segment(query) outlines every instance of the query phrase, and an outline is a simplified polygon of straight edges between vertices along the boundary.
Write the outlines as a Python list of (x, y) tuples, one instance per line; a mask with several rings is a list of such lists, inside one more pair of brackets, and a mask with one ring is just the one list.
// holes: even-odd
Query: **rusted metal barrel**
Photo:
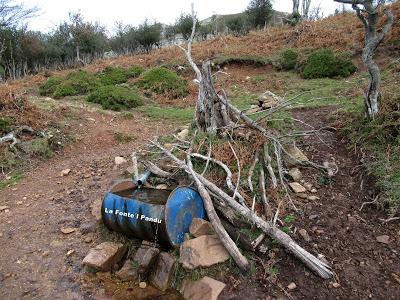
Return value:
[(193, 218), (205, 218), (206, 214), (204, 207), (202, 198), (196, 190), (188, 187), (179, 187), (172, 191), (168, 190), (160, 190), (143, 188), (139, 189), (134, 184), (128, 185), (127, 188), (108, 192), (103, 199), (102, 208), (102, 218), (105, 225), (111, 230), (123, 233), (129, 237), (133, 237), (151, 241), (156, 241), (161, 244), (168, 246), (176, 246), (181, 244), (184, 240), (184, 236), (188, 231)]

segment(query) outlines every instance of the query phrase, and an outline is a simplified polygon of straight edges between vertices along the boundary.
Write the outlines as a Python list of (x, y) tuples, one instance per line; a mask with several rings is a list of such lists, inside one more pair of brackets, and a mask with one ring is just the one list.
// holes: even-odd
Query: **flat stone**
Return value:
[(302, 199), (307, 199), (308, 197), (308, 195), (304, 193), (301, 193), (297, 194), (298, 197)]
[(68, 227), (64, 228), (62, 228), (60, 229), (63, 234), (70, 234), (76, 231), (76, 228)]
[(197, 281), (192, 282), (186, 281), (183, 284), (182, 293), (185, 299), (190, 300), (217, 300), (219, 295), (227, 284), (223, 283), (206, 276), (201, 279)]
[(296, 182), (291, 182), (293, 183), (289, 183), (290, 188), (297, 194), (304, 193), (307, 191), (305, 187), (304, 187), (300, 184)]
[(314, 195), (309, 195), (311, 196), (307, 196), (307, 199), (311, 201), (315, 201), (321, 199), (319, 197)]
[(112, 266), (119, 262), (123, 258), (127, 251), (127, 246), (120, 243), (105, 242), (91, 249), (82, 262), (84, 265), (89, 266), (102, 271), (107, 271), (111, 270)]
[(151, 284), (158, 289), (164, 291), (170, 288), (171, 283), (172, 279), (175, 269), (174, 267), (176, 262), (175, 258), (167, 252), (162, 252), (158, 257), (156, 264), (153, 270), (150, 275), (149, 279)]
[(156, 186), (156, 189), (161, 190), (168, 190), (169, 188), (167, 184), (160, 184)]
[(155, 263), (160, 252), (161, 251), (157, 248), (142, 245), (137, 251), (135, 255), (133, 260), (137, 268), (138, 273), (144, 277), (148, 274), (151, 268)]
[(147, 287), (147, 283), (145, 282), (141, 282), (140, 281), (139, 286), (141, 289), (145, 289)]
[(379, 243), (388, 244), (389, 244), (390, 237), (387, 235), (384, 235), (376, 237), (376, 239)]
[(118, 277), (116, 278), (118, 278), (123, 281), (134, 281), (138, 279), (138, 274), (137, 269), (134, 265), (133, 261), (131, 260), (126, 260), (122, 268), (114, 274)]
[(225, 261), (229, 259), (230, 255), (229, 254), (219, 239), (215, 236), (208, 235), (204, 235), (194, 239), (186, 241), (182, 244), (180, 252), (180, 257), (179, 261), (182, 263), (184, 268), (189, 269), (193, 269), (199, 267), (208, 267)]
[(286, 287), (290, 290), (293, 290), (297, 287), (295, 283), (293, 282), (291, 283)]
[(300, 181), (302, 177), (302, 175), (301, 171), (297, 168), (293, 168), (289, 171), (289, 175), (293, 178), (294, 181)]
[(115, 165), (118, 166), (122, 165), (123, 164), (127, 163), (127, 160), (125, 158), (118, 156), (116, 158), (115, 156), (114, 162), (115, 160)]
[(193, 236), (198, 237), (204, 235), (210, 235), (215, 234), (214, 229), (211, 223), (203, 219), (198, 218), (194, 218), (189, 228), (189, 231)]

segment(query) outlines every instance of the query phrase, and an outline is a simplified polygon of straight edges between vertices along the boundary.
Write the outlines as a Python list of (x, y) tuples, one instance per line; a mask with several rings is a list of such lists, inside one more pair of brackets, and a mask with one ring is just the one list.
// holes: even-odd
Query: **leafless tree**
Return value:
[(309, 13), (311, 4), (311, 0), (302, 0), (302, 16), (305, 20), (306, 19), (309, 17)]
[(320, 20), (323, 18), (324, 18), (324, 13), (321, 7), (321, 4), (318, 4), (320, 5), (314, 7), (309, 11), (308, 18), (310, 20), (315, 20), (313, 21)]
[(21, 4), (17, 4), (12, 0), (0, 0), (0, 27), (3, 27), (15, 25), (20, 22), (29, 18), (33, 17), (38, 12), (38, 8), (35, 7), (31, 8), (26, 8)]
[[(381, 95), (380, 91), (381, 77), (379, 67), (373, 58), (376, 50), (386, 35), (390, 30), (393, 24), (394, 18), (393, 14), (387, 6), (385, 6), (386, 2), (385, 0), (333, 0), (336, 2), (347, 4), (352, 4), (352, 8), (356, 11), (358, 17), (363, 23), (365, 31), (365, 43), (362, 56), (363, 62), (368, 69), (371, 78), (368, 88), (365, 93), (364, 100), (367, 117), (371, 120), (375, 119), (379, 111), (379, 106)], [(386, 22), (381, 30), (378, 29), (379, 11), (383, 6), (383, 11), (387, 18)]]

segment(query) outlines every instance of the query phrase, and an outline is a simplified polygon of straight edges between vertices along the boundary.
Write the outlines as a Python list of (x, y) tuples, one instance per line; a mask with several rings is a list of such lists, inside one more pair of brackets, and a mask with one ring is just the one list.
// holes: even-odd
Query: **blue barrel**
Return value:
[(179, 187), (172, 191), (149, 189), (143, 189), (143, 191), (135, 187), (127, 190), (108, 192), (103, 199), (102, 208), (102, 220), (108, 229), (122, 233), (129, 237), (139, 238), (144, 240), (155, 241), (166, 246), (177, 246), (184, 242), (184, 236), (188, 231), (193, 218), (200, 218), (204, 219), (206, 215), (202, 198), (196, 190), (188, 187)]

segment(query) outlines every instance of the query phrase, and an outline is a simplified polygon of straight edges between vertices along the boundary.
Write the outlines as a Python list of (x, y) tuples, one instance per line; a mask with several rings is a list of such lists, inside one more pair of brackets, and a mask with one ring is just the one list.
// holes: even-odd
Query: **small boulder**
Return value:
[(292, 290), (296, 289), (297, 285), (293, 282), (291, 283), (286, 287), (290, 290)]
[(128, 162), (127, 161), (125, 158), (118, 156), (116, 156), (114, 162), (115, 160), (115, 165), (118, 166), (122, 165)]
[[(290, 144), (285, 146), (285, 149), (290, 156), (288, 161), (288, 165), (292, 165), (293, 166), (298, 164), (298, 161), (302, 162), (305, 161), (309, 161), (309, 160), (305, 154), (294, 144)], [(290, 158), (293, 157), (294, 159)]]
[(291, 176), (294, 181), (300, 181), (302, 179), (302, 175), (301, 171), (297, 168), (292, 168), (289, 172), (288, 174)]
[(84, 259), (82, 263), (87, 266), (103, 271), (107, 271), (111, 270), (112, 266), (119, 262), (125, 255), (127, 251), (127, 246), (119, 243), (105, 242), (91, 249)]
[(158, 257), (156, 264), (153, 270), (150, 275), (149, 279), (151, 284), (158, 289), (164, 291), (170, 287), (173, 274), (174, 274), (174, 268), (176, 261), (173, 256), (166, 252), (162, 252)]
[(142, 245), (137, 251), (135, 255), (133, 260), (134, 260), (135, 265), (137, 265), (137, 272), (144, 277), (149, 273), (150, 269), (155, 263), (160, 252), (161, 251), (157, 248), (151, 247), (142, 244)]
[(137, 267), (136, 269), (132, 260), (126, 260), (126, 261), (123, 266), (119, 271), (115, 273), (118, 278), (123, 281), (135, 281), (137, 278), (138, 280), (138, 276)]
[(180, 140), (187, 140), (187, 139), (189, 135), (189, 131), (188, 129), (184, 129), (178, 133), (177, 136)]
[(304, 187), (300, 184), (296, 182), (291, 182), (293, 183), (289, 183), (290, 188), (297, 194), (304, 193), (307, 191), (305, 187)]
[(65, 169), (61, 171), (61, 176), (66, 176), (70, 174), (71, 170), (72, 169)]
[(215, 236), (208, 235), (204, 235), (194, 239), (186, 241), (182, 244), (180, 252), (180, 257), (179, 261), (182, 263), (184, 268), (189, 269), (193, 269), (199, 267), (208, 267), (225, 261), (229, 259), (230, 255), (229, 254), (219, 239)]
[(311, 240), (309, 235), (307, 231), (305, 229), (301, 229), (300, 228), (299, 233), (306, 242), (310, 242), (310, 240)]
[(182, 289), (182, 293), (185, 299), (190, 300), (217, 300), (219, 295), (222, 291), (226, 285), (223, 283), (206, 276), (200, 280), (192, 282), (185, 281)]
[(311, 196), (307, 196), (307, 199), (311, 201), (316, 201), (320, 199), (319, 197), (314, 195), (309, 195)]
[(210, 235), (215, 234), (214, 229), (211, 223), (205, 220), (198, 218), (194, 218), (189, 228), (189, 231), (193, 236), (198, 237), (204, 235)]

